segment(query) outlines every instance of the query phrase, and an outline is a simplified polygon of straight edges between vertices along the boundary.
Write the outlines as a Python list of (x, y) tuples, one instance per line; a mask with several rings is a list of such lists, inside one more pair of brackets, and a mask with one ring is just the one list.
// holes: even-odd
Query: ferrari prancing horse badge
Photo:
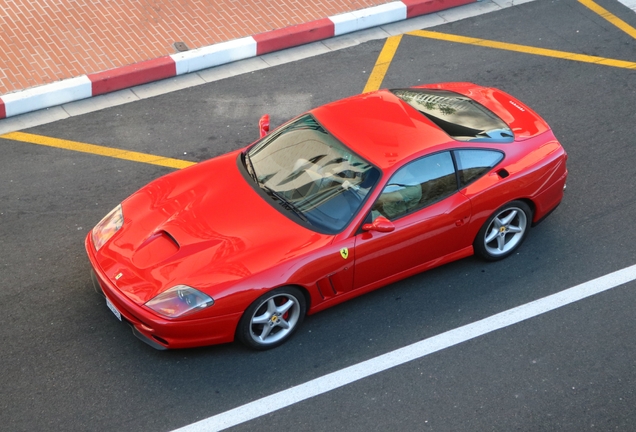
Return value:
[(345, 247), (340, 250), (340, 253), (343, 259), (347, 259), (348, 257), (348, 248)]

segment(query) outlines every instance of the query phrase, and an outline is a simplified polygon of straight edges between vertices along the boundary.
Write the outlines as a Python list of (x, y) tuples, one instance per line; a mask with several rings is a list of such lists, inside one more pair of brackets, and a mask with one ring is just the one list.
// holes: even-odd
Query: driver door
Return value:
[(408, 164), (396, 172), (386, 185), (373, 207), (371, 218), (384, 217), (392, 223), (395, 228), (390, 232), (384, 232), (369, 230), (362, 232), (355, 237), (355, 256), (354, 289), (387, 283), (393, 278), (399, 279), (398, 275), (404, 277), (410, 272), (423, 271), (427, 263), (432, 266), (448, 255), (470, 246), (471, 242), (464, 234), (471, 215), (471, 205), (469, 200), (459, 192), (453, 161), (449, 152), (442, 152), (419, 159)]

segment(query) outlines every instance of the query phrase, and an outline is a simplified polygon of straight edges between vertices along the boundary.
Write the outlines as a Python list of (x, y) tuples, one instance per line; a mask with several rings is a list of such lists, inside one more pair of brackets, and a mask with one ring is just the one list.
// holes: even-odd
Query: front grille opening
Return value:
[(164, 339), (158, 336), (154, 335), (152, 335), (152, 338), (161, 343), (167, 346), (170, 344)]

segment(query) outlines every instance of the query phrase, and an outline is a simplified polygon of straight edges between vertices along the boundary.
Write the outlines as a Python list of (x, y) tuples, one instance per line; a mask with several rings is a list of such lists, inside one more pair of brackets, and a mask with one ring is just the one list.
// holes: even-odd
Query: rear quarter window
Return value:
[(471, 149), (466, 149), (462, 150), (455, 150), (454, 152), (460, 183), (460, 187), (464, 187), (484, 175), (501, 161), (504, 156), (501, 152), (493, 150)]

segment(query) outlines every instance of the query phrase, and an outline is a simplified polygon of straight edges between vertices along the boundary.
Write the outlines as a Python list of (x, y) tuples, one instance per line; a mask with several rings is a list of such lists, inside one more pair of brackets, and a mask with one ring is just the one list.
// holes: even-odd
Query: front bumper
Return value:
[(161, 350), (179, 348), (185, 348), (225, 343), (233, 341), (237, 324), (241, 317), (242, 313), (238, 313), (216, 317), (200, 319), (174, 320), (169, 320), (156, 315), (148, 309), (133, 302), (118, 289), (102, 271), (96, 259), (95, 252), (89, 234), (86, 238), (85, 245), (88, 257), (92, 267), (91, 277), (96, 291), (106, 297), (111, 304), (120, 312), (122, 320), (131, 326), (134, 335), (152, 347)]

